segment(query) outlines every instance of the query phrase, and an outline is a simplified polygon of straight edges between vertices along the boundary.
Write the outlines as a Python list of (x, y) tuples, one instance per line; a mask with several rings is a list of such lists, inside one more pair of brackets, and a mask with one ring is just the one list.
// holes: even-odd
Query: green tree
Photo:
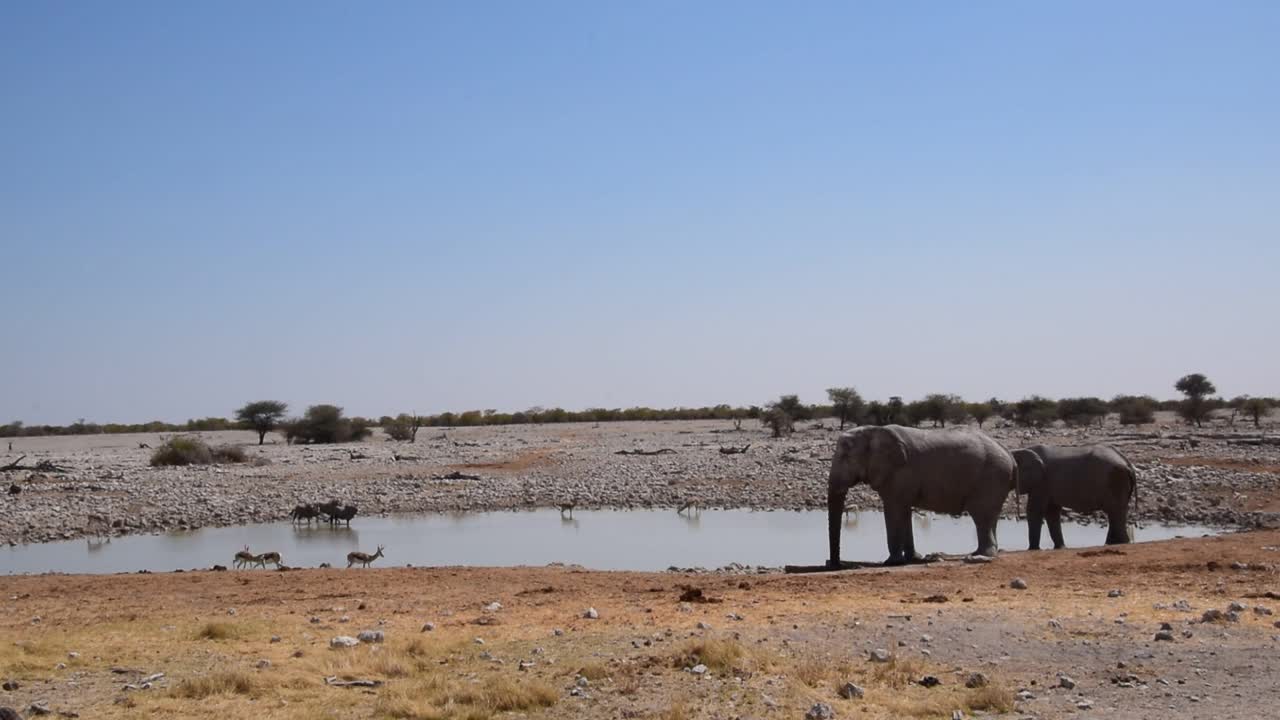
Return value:
[(415, 414), (411, 415), (402, 413), (396, 417), (382, 424), (384, 430), (393, 441), (416, 443), (416, 433), (423, 423), (421, 418)]
[(1270, 402), (1265, 398), (1244, 396), (1243, 401), (1240, 406), (1241, 412), (1251, 419), (1256, 429), (1260, 428), (1261, 420), (1271, 414), (1273, 408)]
[(996, 411), (989, 402), (980, 402), (978, 403), (971, 403), (967, 405), (967, 412), (977, 423), (979, 428), (982, 428), (985, 421), (991, 417)]
[(859, 423), (864, 410), (864, 401), (855, 388), (849, 387), (827, 389), (827, 394), (835, 412), (840, 421), (840, 430), (844, 429), (847, 421), (852, 421), (855, 425)]
[(922, 403), (921, 413), (924, 420), (931, 420), (935, 427), (945, 427), (948, 420), (957, 423), (963, 422), (967, 414), (965, 410), (963, 401), (959, 396), (939, 393), (934, 393), (926, 396)]
[(800, 402), (798, 395), (790, 394), (792, 395), (782, 395), (773, 405), (782, 410), (794, 421), (809, 420), (812, 416), (811, 409)]
[(287, 412), (287, 404), (279, 401), (269, 400), (249, 402), (236, 411), (236, 419), (248, 426), (259, 434), (259, 445), (264, 444), (265, 435), (277, 427)]
[(1175, 384), (1175, 389), (1187, 396), (1179, 408), (1179, 414), (1189, 423), (1193, 423), (1198, 427), (1202, 427), (1202, 422), (1209, 414), (1211, 408), (1206, 398), (1216, 392), (1216, 388), (1213, 384), (1203, 373), (1193, 373), (1182, 377)]

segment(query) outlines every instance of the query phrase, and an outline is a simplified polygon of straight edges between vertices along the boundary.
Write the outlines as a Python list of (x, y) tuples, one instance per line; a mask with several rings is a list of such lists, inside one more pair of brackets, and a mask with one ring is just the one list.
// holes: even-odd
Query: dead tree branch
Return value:
[(643, 450), (620, 450), (615, 452), (616, 455), (633, 456), (652, 456), (668, 454), (675, 454), (676, 450), (669, 448), (661, 448), (661, 449), (649, 451)]
[(750, 443), (740, 448), (732, 447), (720, 447), (719, 452), (724, 455), (745, 454), (750, 447)]

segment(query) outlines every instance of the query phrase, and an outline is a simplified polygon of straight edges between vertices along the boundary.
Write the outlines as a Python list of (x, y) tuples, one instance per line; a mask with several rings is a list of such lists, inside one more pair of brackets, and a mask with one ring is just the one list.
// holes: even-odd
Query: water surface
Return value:
[[(379, 544), (387, 549), (375, 566), (503, 566), (566, 563), (604, 570), (663, 570), (671, 566), (715, 568), (733, 564), (773, 566), (821, 563), (827, 556), (826, 511), (764, 511), (728, 510), (679, 515), (670, 510), (576, 511), (571, 519), (554, 510), (457, 514), (434, 514), (357, 518), (350, 529), (274, 523), (115, 538), (107, 542), (79, 540), (0, 548), (0, 573), (106, 573), (204, 568), (219, 564), (231, 567), (234, 553), (248, 544), (254, 553), (280, 552), (286, 565), (311, 568), (326, 562), (344, 568), (348, 551), (373, 552)], [(917, 552), (967, 553), (977, 548), (973, 524), (968, 518), (920, 514), (913, 516)], [(882, 561), (887, 555), (882, 516), (878, 511), (851, 513), (844, 524), (842, 551), (845, 560)], [(1217, 533), (1206, 527), (1148, 525), (1135, 531), (1138, 542)], [(1064, 536), (1069, 547), (1099, 545), (1105, 538), (1105, 526), (1064, 524)], [(1027, 547), (1026, 523), (1002, 519), (997, 533), (1003, 550), (1021, 550)], [(1051, 546), (1046, 529), (1042, 534), (1042, 546)]]

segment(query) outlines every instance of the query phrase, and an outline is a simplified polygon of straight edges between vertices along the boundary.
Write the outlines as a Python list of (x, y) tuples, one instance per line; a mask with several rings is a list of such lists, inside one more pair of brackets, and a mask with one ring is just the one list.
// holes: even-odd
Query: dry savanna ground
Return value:
[[(800, 718), (820, 701), (840, 717), (949, 717), (1012, 713), (1017, 717), (1270, 717), (1280, 700), (1275, 619), (1277, 531), (1256, 532), (1100, 549), (1007, 554), (984, 566), (958, 563), (811, 575), (697, 575), (592, 572), (568, 568), (322, 570), (0, 578), (0, 677), (18, 686), (0, 694), (0, 703), (27, 713), (32, 704), (83, 717), (452, 718)], [(332, 637), (381, 630), (386, 641), (332, 650)], [(1233, 601), (1246, 606), (1237, 619), (1201, 622), (1204, 610), (1228, 610)], [(842, 699), (838, 689), (850, 681), (864, 690), (862, 698)], [(325, 679), (373, 681), (374, 687), (329, 685)], [(878, 648), (892, 654), (889, 663), (867, 659)], [(1171, 641), (1154, 640), (1163, 623), (1169, 623)], [(124, 689), (160, 672), (147, 689)], [(1016, 576), (1028, 589), (1009, 587)]]

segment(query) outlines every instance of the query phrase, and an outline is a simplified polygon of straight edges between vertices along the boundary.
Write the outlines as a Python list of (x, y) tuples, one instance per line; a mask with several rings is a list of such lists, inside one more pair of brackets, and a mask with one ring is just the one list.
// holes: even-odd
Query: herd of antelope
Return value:
[[(293, 522), (297, 523), (305, 520), (309, 526), (314, 519), (317, 523), (323, 520), (334, 526), (341, 522), (345, 522), (349, 528), (352, 519), (357, 515), (358, 509), (352, 505), (344, 505), (335, 499), (324, 503), (307, 503), (298, 505), (291, 511), (290, 516)], [(247, 544), (242, 550), (234, 554), (234, 565), (237, 569), (255, 566), (265, 568), (267, 564), (274, 564), (278, 569), (284, 567), (280, 553), (273, 551), (254, 555)], [(363, 567), (367, 567), (373, 562), (384, 555), (384, 547), (379, 545), (373, 554), (356, 551), (347, 554), (348, 569), (358, 563)]]
[[(278, 569), (284, 567), (280, 553), (272, 551), (260, 554), (251, 553), (250, 546), (246, 545), (242, 550), (234, 554), (234, 567), (243, 568), (255, 565), (265, 568), (268, 563), (275, 565)], [(379, 545), (375, 553), (371, 554), (358, 551), (354, 551), (347, 554), (348, 568), (353, 567), (357, 563), (366, 568), (373, 562), (384, 555), (385, 546)]]

